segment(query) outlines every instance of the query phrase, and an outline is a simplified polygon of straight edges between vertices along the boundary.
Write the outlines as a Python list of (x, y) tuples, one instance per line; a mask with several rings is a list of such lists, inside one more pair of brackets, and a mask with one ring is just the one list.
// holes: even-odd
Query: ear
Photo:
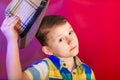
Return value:
[(48, 46), (43, 46), (42, 49), (43, 52), (48, 55), (52, 55), (52, 53), (49, 48)]

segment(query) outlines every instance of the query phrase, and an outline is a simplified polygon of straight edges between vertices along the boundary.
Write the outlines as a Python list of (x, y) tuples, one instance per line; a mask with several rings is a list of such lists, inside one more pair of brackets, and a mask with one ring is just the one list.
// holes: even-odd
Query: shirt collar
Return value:
[[(61, 60), (57, 57), (53, 55), (52, 54), (49, 58), (57, 68), (57, 69), (61, 69), (63, 67), (67, 68), (67, 67), (66, 63), (62, 60)], [(81, 66), (81, 64), (82, 64), (80, 60), (76, 55), (74, 58), (76, 68), (77, 66)]]

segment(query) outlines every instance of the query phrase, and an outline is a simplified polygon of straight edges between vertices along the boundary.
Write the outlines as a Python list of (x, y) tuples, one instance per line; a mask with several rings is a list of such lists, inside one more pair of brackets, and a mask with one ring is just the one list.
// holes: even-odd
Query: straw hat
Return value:
[(42, 19), (44, 15), (44, 14), (49, 2), (49, 0), (12, 0), (8, 6), (7, 7), (5, 11), (5, 16), (10, 16), (17, 15), (19, 17), (21, 21), (19, 22), (18, 23), (16, 26), (17, 29), (19, 34), (19, 48), (25, 48), (32, 40), (35, 36), (35, 34), (36, 34)]

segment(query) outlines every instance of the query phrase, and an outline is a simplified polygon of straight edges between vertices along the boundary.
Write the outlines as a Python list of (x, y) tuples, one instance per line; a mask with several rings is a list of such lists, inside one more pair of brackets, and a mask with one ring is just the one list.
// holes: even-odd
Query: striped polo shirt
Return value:
[(68, 68), (67, 64), (63, 61), (58, 58), (58, 57), (52, 55), (48, 58), (46, 58), (42, 60), (38, 61), (37, 61), (30, 66), (24, 71), (28, 76), (30, 79), (31, 80), (96, 80), (93, 72), (91, 68), (85, 64), (81, 62), (77, 56), (75, 57), (74, 58), (75, 63), (75, 67), (72, 71), (71, 73), (68, 69)]

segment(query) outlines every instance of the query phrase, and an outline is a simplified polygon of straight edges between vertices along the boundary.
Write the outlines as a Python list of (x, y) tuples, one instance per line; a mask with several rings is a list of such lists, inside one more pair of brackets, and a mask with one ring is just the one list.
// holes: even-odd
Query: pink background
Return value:
[[(65, 16), (71, 23), (79, 39), (80, 48), (80, 52), (78, 56), (79, 56), (81, 60), (90, 66), (91, 66), (94, 71), (97, 80), (120, 80), (120, 75), (119, 77), (120, 71), (120, 61), (119, 63), (120, 57), (120, 3), (119, 1), (111, 0), (51, 0), (47, 10), (46, 15), (53, 14), (57, 14)], [(24, 49), (20, 50), (21, 63), (23, 68), (24, 68), (36, 60), (46, 57), (41, 51), (41, 46), (35, 37), (32, 42)], [(6, 74), (5, 62), (6, 56), (6, 40), (1, 31), (0, 32), (0, 80), (2, 80), (7, 79)], [(7, 5), (9, 4), (10, 0), (0, 0), (0, 27), (4, 18), (4, 11)]]

